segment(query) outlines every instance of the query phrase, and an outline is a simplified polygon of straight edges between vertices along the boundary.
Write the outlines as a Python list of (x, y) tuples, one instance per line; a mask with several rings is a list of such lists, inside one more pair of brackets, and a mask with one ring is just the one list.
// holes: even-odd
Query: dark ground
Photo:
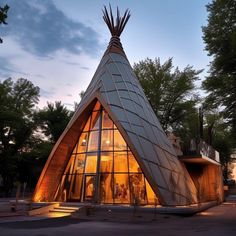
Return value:
[[(121, 215), (113, 222), (109, 222), (104, 219), (100, 218), (100, 221), (96, 221), (67, 218), (51, 218), (31, 221), (33, 220), (29, 218), (25, 218), (25, 221), (7, 222), (8, 221), (14, 221), (14, 219), (0, 219), (0, 236), (12, 236), (16, 235), (23, 236), (43, 236), (47, 235), (66, 236), (80, 235), (84, 236), (89, 235), (97, 236), (116, 235), (129, 235), (136, 236), (140, 235), (177, 236), (179, 235), (184, 236), (192, 235), (191, 236), (199, 235), (204, 236), (221, 236), (236, 235), (236, 200), (234, 198), (220, 205), (193, 216), (184, 216), (165, 215), (159, 214), (155, 217), (152, 215), (145, 215), (139, 214), (139, 217), (133, 217), (132, 214), (128, 215)], [(24, 216), (20, 219), (23, 220)]]

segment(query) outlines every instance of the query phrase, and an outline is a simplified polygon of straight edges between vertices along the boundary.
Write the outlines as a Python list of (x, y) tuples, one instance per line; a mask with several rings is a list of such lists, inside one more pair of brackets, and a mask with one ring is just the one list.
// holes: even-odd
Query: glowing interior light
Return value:
[(86, 145), (86, 139), (83, 139), (81, 144), (82, 146)]
[(106, 144), (110, 144), (110, 141), (108, 140), (106, 140)]

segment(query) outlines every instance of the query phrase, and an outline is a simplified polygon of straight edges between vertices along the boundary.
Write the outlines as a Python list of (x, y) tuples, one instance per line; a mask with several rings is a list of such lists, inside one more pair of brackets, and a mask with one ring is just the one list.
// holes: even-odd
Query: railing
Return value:
[(198, 155), (205, 156), (215, 161), (220, 162), (219, 155), (219, 153), (211, 146), (201, 139), (192, 139), (189, 144), (189, 146), (185, 147), (183, 153), (184, 156), (194, 156)]

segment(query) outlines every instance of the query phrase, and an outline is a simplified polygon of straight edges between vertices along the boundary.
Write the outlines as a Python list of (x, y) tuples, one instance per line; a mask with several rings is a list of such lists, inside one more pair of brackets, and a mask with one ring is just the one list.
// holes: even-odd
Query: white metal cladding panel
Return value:
[(173, 168), (171, 169), (179, 169), (181, 168), (177, 165), (176, 164), (176, 163), (171, 160), (173, 159), (168, 159), (171, 167)]
[(188, 174), (189, 173), (185, 174), (185, 172), (183, 173), (181, 173), (180, 180), (181, 178), (180, 182), (183, 182), (183, 186), (182, 187), (186, 188), (187, 193), (189, 194), (188, 197), (192, 199), (193, 199), (194, 202), (197, 202), (197, 191), (193, 182), (194, 181), (189, 181)]
[(160, 163), (157, 157), (155, 156), (145, 156), (145, 160), (148, 160), (149, 162), (157, 165), (160, 166)]
[(158, 187), (159, 187), (163, 188), (168, 189), (168, 185), (165, 181), (162, 175), (162, 174), (159, 169), (159, 166), (153, 163), (149, 162), (149, 166), (151, 170), (153, 180), (154, 180)]
[[(112, 63), (106, 64), (106, 67), (110, 74), (115, 75), (120, 75), (120, 77), (122, 77), (121, 74), (116, 65), (114, 62), (110, 62)], [(123, 78), (122, 79), (123, 81)]]
[(132, 100), (124, 98), (121, 98), (121, 102), (122, 102), (124, 108), (127, 110), (137, 114), (136, 111), (134, 102)]
[(179, 168), (177, 169), (182, 169), (182, 166), (181, 166), (179, 161), (177, 157), (172, 155), (172, 154), (165, 152), (166, 155), (170, 162), (173, 167), (173, 169)]
[(124, 81), (130, 83), (131, 82), (129, 78), (129, 76), (125, 70), (123, 64), (120, 62), (116, 62), (115, 65), (116, 65), (119, 72), (122, 76)]
[(135, 85), (133, 85), (134, 91), (135, 93), (136, 91), (136, 95), (137, 94), (141, 97), (143, 98), (143, 92), (139, 86)]
[(129, 99), (130, 98), (130, 94), (128, 90), (119, 90), (118, 92), (120, 97), (123, 98)]
[(168, 160), (166, 159), (162, 149), (155, 145), (154, 148), (155, 146), (155, 150), (157, 154), (157, 157), (161, 166), (163, 166), (169, 169), (172, 169), (170, 165)]
[(142, 147), (140, 142), (139, 141), (138, 136), (132, 132), (127, 132), (127, 133), (136, 149), (137, 153), (138, 151), (139, 156), (144, 157), (145, 157), (145, 155)]
[(113, 113), (119, 121), (123, 121), (127, 122), (127, 119), (125, 114), (123, 108), (115, 106), (112, 106), (110, 107)]
[(118, 107), (123, 107), (120, 101), (120, 99), (118, 95), (117, 91), (112, 91), (110, 92), (106, 92), (106, 94), (108, 98), (108, 104), (113, 105), (120, 106)]
[(186, 185), (186, 180), (185, 180), (183, 175), (179, 175), (178, 178), (178, 184), (180, 187), (179, 189), (182, 191), (179, 193), (187, 197), (191, 197), (189, 195), (191, 194), (189, 193), (191, 192), (187, 191), (187, 188), (190, 186)]
[(135, 102), (134, 105), (137, 112), (137, 114), (139, 114), (144, 120), (146, 118), (144, 112), (143, 108), (139, 103)]
[(134, 85), (133, 87), (132, 83), (126, 81), (125, 84), (126, 82), (127, 89), (131, 92), (135, 92)]
[(154, 112), (150, 112), (151, 118), (153, 125), (157, 127), (159, 130), (163, 130), (159, 121), (157, 118), (156, 114)]
[(121, 82), (116, 82), (115, 85), (118, 91), (119, 90), (126, 90), (127, 92), (127, 88), (124, 82), (123, 81)]
[(111, 61), (112, 63), (112, 58), (108, 55), (104, 55), (106, 56), (103, 56), (100, 62), (96, 71), (94, 75), (94, 77), (97, 76), (97, 71), (98, 73), (100, 69), (104, 67), (103, 66), (110, 63)]
[(139, 106), (143, 107), (140, 105), (140, 104), (138, 96), (135, 91), (130, 91), (129, 94), (130, 98), (134, 101), (139, 104)]
[(130, 65), (129, 64), (129, 63), (127, 59), (123, 56), (119, 54), (115, 53), (109, 53), (109, 57), (111, 58), (113, 62), (120, 62), (126, 64)]
[(152, 141), (153, 143), (158, 145), (159, 144), (158, 140), (155, 135), (154, 132), (153, 128), (152, 127), (149, 122), (148, 122), (145, 120), (143, 120), (142, 123), (147, 134), (148, 139)]
[(178, 188), (178, 186), (179, 174), (171, 170), (170, 170), (160, 167), (161, 172), (163, 175), (165, 180), (168, 184), (170, 191), (180, 194), (182, 194), (180, 193), (184, 191), (184, 190)]
[(160, 132), (162, 131), (158, 131), (160, 130), (155, 126), (152, 125), (152, 127), (153, 133), (155, 138), (154, 139), (156, 144), (160, 146), (163, 144), (159, 141), (159, 132)]
[(140, 143), (142, 144), (143, 148), (145, 151), (145, 158), (148, 158), (146, 157), (150, 158), (152, 156), (156, 156), (156, 154), (152, 143), (146, 139), (143, 139), (145, 138), (139, 136)]
[(140, 136), (144, 136), (145, 138), (146, 133), (143, 127), (142, 126), (138, 126), (134, 124), (131, 124), (132, 130), (134, 130), (136, 133), (137, 134)]
[(123, 82), (123, 79), (121, 75), (112, 74), (113, 81), (116, 83)]
[(192, 200), (191, 202), (191, 199), (188, 198), (186, 199), (187, 198), (182, 195), (178, 196), (180, 197), (179, 200), (180, 205), (191, 204)]
[(180, 202), (177, 200), (179, 200), (179, 196), (168, 190), (161, 188), (159, 188), (159, 190), (162, 196), (164, 196), (164, 199), (167, 205), (180, 205)]
[(123, 64), (123, 67), (129, 77), (130, 81), (131, 82), (137, 86), (141, 86), (137, 78), (136, 77), (136, 76), (132, 69), (129, 65), (125, 64)]
[(139, 106), (142, 106), (143, 110), (143, 115), (142, 113), (143, 118), (149, 122), (150, 123), (152, 122), (153, 123), (151, 119), (150, 118), (150, 113), (146, 106), (146, 102), (145, 102), (144, 98), (143, 98), (139, 96), (138, 95), (138, 99), (137, 103), (141, 105)]
[(112, 91), (116, 90), (115, 83), (113, 81), (111, 74), (110, 74), (107, 72), (105, 72), (100, 78), (102, 81), (103, 87), (105, 91)]
[(129, 122), (124, 121), (120, 121), (121, 124), (123, 128), (127, 131), (128, 131), (132, 132), (132, 128)]
[(126, 114), (129, 122), (134, 124), (137, 125), (142, 126), (139, 116), (135, 113), (128, 111), (126, 111)]

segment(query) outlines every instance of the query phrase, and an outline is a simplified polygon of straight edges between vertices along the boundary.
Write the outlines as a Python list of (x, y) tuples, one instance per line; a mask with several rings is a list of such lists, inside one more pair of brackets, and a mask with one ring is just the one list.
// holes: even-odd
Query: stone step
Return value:
[(60, 206), (53, 208), (55, 209), (59, 209), (68, 210), (72, 210), (76, 211), (79, 210), (79, 207), (75, 207), (65, 206), (61, 206), (60, 204)]
[(83, 206), (83, 204), (75, 202), (64, 202), (60, 203), (60, 206), (65, 207), (78, 207), (78, 208), (82, 206)]
[(75, 211), (76, 210), (63, 209), (59, 209), (53, 208), (55, 209), (50, 210), (50, 212), (54, 212), (63, 213), (74, 213)]
[(71, 216), (71, 213), (56, 212), (50, 212), (45, 215), (50, 218), (55, 218), (62, 217)]

